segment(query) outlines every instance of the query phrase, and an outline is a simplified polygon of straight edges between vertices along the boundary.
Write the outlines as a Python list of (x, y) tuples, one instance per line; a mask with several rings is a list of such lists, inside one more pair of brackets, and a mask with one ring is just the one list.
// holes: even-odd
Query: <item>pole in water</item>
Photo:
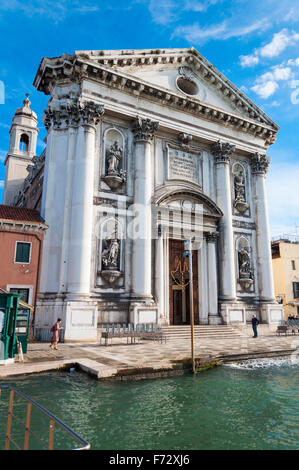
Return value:
[(193, 291), (193, 279), (192, 258), (192, 240), (190, 237), (189, 244), (189, 273), (190, 281), (189, 285), (190, 287), (189, 291), (190, 303), (190, 312), (191, 334), (191, 345), (192, 367), (192, 371), (194, 375), (196, 371), (195, 368), (195, 363), (194, 342), (194, 312)]

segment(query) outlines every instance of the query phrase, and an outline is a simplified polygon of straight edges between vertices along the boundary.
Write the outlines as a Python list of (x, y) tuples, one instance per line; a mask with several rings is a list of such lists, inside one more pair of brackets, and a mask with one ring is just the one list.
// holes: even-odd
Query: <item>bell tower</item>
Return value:
[(37, 117), (35, 112), (30, 107), (29, 95), (26, 93), (26, 98), (23, 102), (23, 107), (17, 109), (13, 118), (10, 130), (10, 143), (8, 152), (4, 163), (6, 167), (5, 181), (3, 199), (3, 204), (8, 205), (14, 205), (16, 198), (21, 190), (25, 179), (28, 175), (27, 166), (31, 163), (32, 159), (36, 154), (37, 137), (38, 133), (37, 124)]

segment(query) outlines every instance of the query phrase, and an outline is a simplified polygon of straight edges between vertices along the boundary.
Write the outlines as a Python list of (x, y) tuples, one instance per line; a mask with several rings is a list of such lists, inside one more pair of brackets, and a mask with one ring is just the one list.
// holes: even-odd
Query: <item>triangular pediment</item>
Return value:
[[(84, 58), (97, 64), (101, 64), (112, 71), (136, 78), (143, 82), (179, 95), (183, 97), (188, 97), (219, 110), (266, 124), (277, 129), (277, 125), (260, 109), (239, 89), (233, 84), (195, 49), (135, 50), (103, 51), (76, 51), (74, 56)], [(187, 90), (179, 89), (181, 84), (187, 86)], [(188, 80), (191, 85), (188, 89)]]

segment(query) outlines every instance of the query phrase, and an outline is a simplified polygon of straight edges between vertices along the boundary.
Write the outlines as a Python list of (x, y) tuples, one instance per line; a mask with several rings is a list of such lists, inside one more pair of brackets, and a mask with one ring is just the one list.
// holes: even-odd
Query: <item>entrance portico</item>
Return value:
[(173, 191), (169, 187), (167, 192), (157, 198), (156, 203), (157, 214), (156, 225), (158, 225), (158, 237), (156, 241), (156, 255), (155, 259), (156, 267), (156, 293), (160, 322), (167, 325), (190, 324), (190, 303), (189, 299), (190, 291), (189, 260), (185, 255), (184, 241), (190, 239), (194, 240), (192, 255), (194, 314), (195, 324), (221, 324), (222, 320), (218, 314), (218, 290), (217, 265), (218, 261), (217, 250), (217, 226), (222, 213), (215, 203), (198, 189), (199, 188), (187, 188)]

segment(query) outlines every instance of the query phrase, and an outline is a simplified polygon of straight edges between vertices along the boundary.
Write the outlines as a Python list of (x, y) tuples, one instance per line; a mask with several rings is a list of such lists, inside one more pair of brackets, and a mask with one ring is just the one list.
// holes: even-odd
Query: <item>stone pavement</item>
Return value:
[[(138, 344), (127, 344), (126, 339), (114, 339), (112, 345), (107, 347), (98, 343), (69, 343), (59, 344), (59, 351), (51, 350), (48, 343), (29, 343), (28, 352), (24, 357), (25, 363), (18, 363), (18, 356), (15, 357), (15, 363), (11, 365), (0, 366), (0, 384), (7, 377), (44, 372), (64, 368), (76, 367), (98, 379), (105, 378), (131, 379), (182, 374), (190, 369), (190, 342), (185, 340), (171, 341), (163, 344), (151, 341), (142, 341)], [(278, 337), (272, 333), (271, 334), (253, 339), (252, 337), (226, 338), (220, 339), (196, 338), (195, 343), (196, 360), (211, 360), (232, 361), (260, 357), (269, 357), (287, 355), (299, 356), (299, 335), (294, 336)]]

